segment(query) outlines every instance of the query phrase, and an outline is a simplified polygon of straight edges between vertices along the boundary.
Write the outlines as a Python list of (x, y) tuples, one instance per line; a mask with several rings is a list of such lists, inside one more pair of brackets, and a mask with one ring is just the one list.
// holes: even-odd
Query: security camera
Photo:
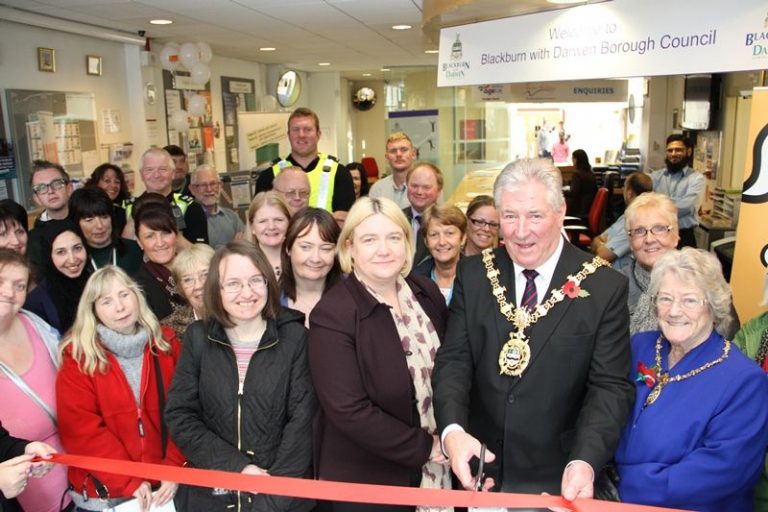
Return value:
[(140, 30), (139, 29), (138, 34), (140, 37), (144, 37), (146, 33), (146, 31), (144, 30)]

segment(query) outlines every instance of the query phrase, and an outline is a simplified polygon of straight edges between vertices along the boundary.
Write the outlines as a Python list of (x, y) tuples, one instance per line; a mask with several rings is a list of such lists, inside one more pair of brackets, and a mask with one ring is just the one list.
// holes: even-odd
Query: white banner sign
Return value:
[(609, 2), (441, 29), (438, 86), (462, 86), (467, 85), (681, 74), (762, 69), (768, 67), (768, 3), (764, 0), (698, 0), (694, 3), (684, 0), (614, 0)]

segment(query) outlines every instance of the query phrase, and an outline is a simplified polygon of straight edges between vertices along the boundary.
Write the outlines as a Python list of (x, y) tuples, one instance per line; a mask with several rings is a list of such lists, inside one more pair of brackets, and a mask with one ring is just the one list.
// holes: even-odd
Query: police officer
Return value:
[[(146, 191), (160, 194), (167, 198), (170, 203), (177, 226), (186, 239), (193, 243), (209, 243), (206, 217), (205, 212), (199, 204), (195, 202), (193, 197), (171, 191), (175, 168), (174, 161), (171, 156), (166, 150), (158, 148), (151, 148), (142, 155), (140, 162), (140, 172)], [(133, 204), (128, 204), (126, 210), (126, 216), (131, 217)]]
[(334, 213), (348, 211), (355, 200), (354, 186), (350, 172), (334, 157), (318, 152), (317, 144), (321, 135), (318, 116), (310, 109), (298, 108), (288, 118), (288, 135), (291, 146), (291, 153), (287, 158), (276, 160), (270, 168), (263, 171), (257, 179), (256, 190), (260, 192), (272, 189), (274, 177), (287, 167), (296, 166), (305, 171), (309, 179), (311, 192), (308, 206), (323, 208)]

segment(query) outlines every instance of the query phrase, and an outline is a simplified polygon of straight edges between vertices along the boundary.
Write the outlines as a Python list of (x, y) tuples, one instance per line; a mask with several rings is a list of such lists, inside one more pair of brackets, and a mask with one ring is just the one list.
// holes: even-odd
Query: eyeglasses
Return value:
[(499, 223), (492, 221), (487, 221), (483, 219), (473, 218), (469, 218), (470, 222), (477, 228), (482, 228), (486, 227), (490, 229), (499, 229)]
[(38, 195), (46, 194), (49, 190), (54, 191), (59, 190), (63, 188), (68, 184), (68, 180), (61, 178), (52, 181), (46, 184), (45, 183), (39, 184), (32, 186), (33, 192)]
[(657, 295), (655, 298), (655, 303), (658, 308), (667, 309), (671, 308), (675, 302), (678, 302), (681, 308), (687, 311), (694, 311), (708, 302), (704, 299), (689, 296), (681, 298), (679, 300), (672, 296), (668, 295)]
[(672, 230), (672, 226), (668, 225), (660, 225), (658, 224), (651, 227), (650, 229), (645, 227), (640, 227), (628, 230), (627, 233), (629, 237), (634, 238), (644, 238), (649, 232), (656, 236), (664, 235)]
[(278, 189), (274, 189), (278, 192), (288, 197), (293, 197), (301, 199), (306, 199), (310, 196), (310, 192), (305, 190), (294, 189), (294, 190), (285, 191)]
[(193, 287), (197, 282), (205, 283), (205, 281), (208, 275), (208, 271), (206, 270), (201, 272), (196, 275), (187, 275), (181, 278), (181, 283), (182, 287), (187, 288)]
[[(246, 283), (239, 280), (230, 280), (223, 283), (221, 287), (224, 292), (233, 294), (240, 293), (243, 289)], [(247, 280), (247, 284), (253, 292), (259, 291), (266, 287), (267, 283), (267, 279), (263, 276), (253, 276)]]

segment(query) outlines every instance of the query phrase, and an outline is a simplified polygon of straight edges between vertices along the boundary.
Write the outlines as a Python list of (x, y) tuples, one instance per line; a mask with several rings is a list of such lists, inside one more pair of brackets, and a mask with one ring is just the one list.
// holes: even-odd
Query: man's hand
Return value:
[(561, 493), (564, 499), (571, 501), (577, 498), (593, 498), (593, 493), (594, 471), (590, 465), (586, 462), (577, 460), (572, 462), (567, 465), (564, 471), (561, 484)]
[(269, 476), (267, 470), (261, 468), (253, 464), (247, 464), (241, 472), (242, 474), (253, 475), (258, 475)]
[[(463, 431), (459, 430), (455, 430), (447, 434), (444, 440), (444, 446), (450, 462), (452, 470), (464, 488), (468, 490), (475, 490), (476, 479), (472, 474), (469, 466), (469, 462), (473, 457), (478, 458), (481, 450), (481, 443), (475, 438)], [(483, 486), (483, 491), (489, 491), (495, 484), (492, 478), (487, 478)], [(495, 460), (495, 455), (490, 451), (486, 449), (485, 456), (485, 462), (489, 463)]]

